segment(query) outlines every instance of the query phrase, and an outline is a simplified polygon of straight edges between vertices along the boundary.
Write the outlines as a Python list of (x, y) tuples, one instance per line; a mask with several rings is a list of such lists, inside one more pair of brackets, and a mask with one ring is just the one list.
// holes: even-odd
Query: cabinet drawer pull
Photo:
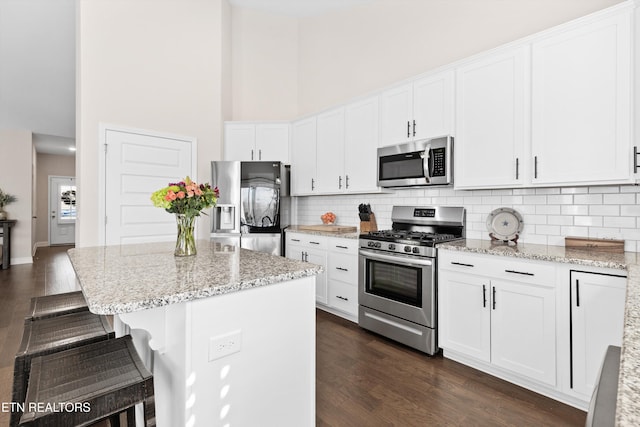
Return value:
[(346, 246), (338, 245), (334, 246), (337, 248), (344, 249), (348, 249), (348, 247)]
[(486, 296), (486, 285), (483, 284), (482, 286), (483, 288), (483, 308), (486, 308), (487, 299)]
[(336, 269), (341, 271), (348, 272), (348, 269), (340, 267), (336, 267)]
[(529, 276), (533, 276), (535, 275), (534, 273), (524, 272), (517, 271), (513, 270), (505, 270), (505, 272), (510, 273), (516, 274)]
[(496, 290), (494, 285), (492, 288), (492, 297), (493, 301), (492, 302), (493, 306), (493, 310), (497, 309), (496, 308)]
[(337, 295), (336, 294), (336, 298), (340, 299), (344, 301), (348, 301), (348, 298)]
[(291, 239), (291, 241), (298, 242), (300, 242), (300, 239)]
[(455, 262), (452, 261), (451, 264), (454, 265), (462, 266), (467, 267), (474, 267), (474, 265), (465, 263)]
[(319, 242), (310, 241), (309, 243), (311, 244), (318, 245), (321, 243)]

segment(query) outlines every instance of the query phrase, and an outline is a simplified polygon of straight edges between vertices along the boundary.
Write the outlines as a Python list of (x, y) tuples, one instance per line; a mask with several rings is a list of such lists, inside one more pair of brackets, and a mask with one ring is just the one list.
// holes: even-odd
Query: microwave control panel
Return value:
[(436, 148), (431, 150), (431, 157), (432, 161), (433, 169), (430, 174), (433, 177), (446, 176), (446, 169), (445, 165), (446, 155), (446, 147)]

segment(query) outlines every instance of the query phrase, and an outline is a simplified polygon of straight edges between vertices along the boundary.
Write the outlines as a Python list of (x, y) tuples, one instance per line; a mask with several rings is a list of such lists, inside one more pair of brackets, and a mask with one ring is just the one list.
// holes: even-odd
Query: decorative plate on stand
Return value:
[(492, 241), (513, 242), (516, 244), (523, 227), (523, 220), (520, 214), (512, 208), (498, 208), (490, 213), (487, 219), (487, 228)]

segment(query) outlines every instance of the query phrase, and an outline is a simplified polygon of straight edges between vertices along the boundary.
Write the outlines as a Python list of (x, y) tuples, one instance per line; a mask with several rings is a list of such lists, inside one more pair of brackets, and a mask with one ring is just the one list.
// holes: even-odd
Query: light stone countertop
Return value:
[(188, 257), (174, 257), (175, 242), (170, 242), (107, 246), (70, 249), (68, 254), (79, 281), (90, 310), (97, 314), (116, 314), (136, 311), (245, 290), (318, 274), (323, 268), (317, 265), (203, 240), (197, 242), (197, 255)]
[(565, 263), (603, 268), (620, 269), (625, 270), (628, 266), (637, 264), (640, 259), (640, 254), (631, 252), (618, 253), (594, 250), (589, 250), (566, 248), (562, 246), (556, 246), (518, 243), (516, 246), (484, 240), (463, 239), (455, 241), (438, 244), (439, 249), (453, 250), (464, 252), (505, 256), (542, 261)]
[(291, 225), (284, 230), (287, 232), (292, 232), (308, 234), (313, 235), (333, 237), (341, 238), (354, 239), (359, 239), (360, 233), (356, 231), (356, 232), (345, 233), (333, 232), (316, 231), (304, 229), (299, 229), (299, 226), (295, 225)]

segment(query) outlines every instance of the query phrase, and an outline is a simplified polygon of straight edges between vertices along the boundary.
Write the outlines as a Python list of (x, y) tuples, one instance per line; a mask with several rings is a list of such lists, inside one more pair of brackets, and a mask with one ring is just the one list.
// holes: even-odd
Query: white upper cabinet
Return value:
[(376, 192), (380, 190), (377, 184), (377, 159), (378, 137), (378, 119), (379, 105), (378, 96), (345, 106), (345, 113), (344, 180), (345, 190), (352, 192)]
[(241, 123), (224, 123), (224, 160), (230, 161), (233, 160), (243, 161), (252, 160), (251, 156), (255, 149), (255, 137), (256, 133), (255, 128), (255, 124)]
[(226, 122), (224, 125), (224, 160), (251, 161), (280, 161), (285, 163), (289, 163), (289, 123), (242, 123)]
[(620, 182), (631, 179), (631, 148), (630, 137), (631, 109), (631, 14), (626, 13), (567, 28), (532, 43), (532, 132), (533, 184), (570, 184)]
[(334, 193), (343, 191), (345, 186), (344, 173), (345, 111), (343, 107), (317, 115), (317, 146), (316, 151), (317, 155), (316, 159), (317, 193)]
[(385, 146), (417, 140), (451, 134), (453, 119), (453, 71), (447, 71), (416, 80), (412, 83), (385, 91), (380, 96), (380, 145)]
[(376, 179), (377, 167), (378, 129), (378, 97), (373, 97), (319, 114), (320, 115), (293, 124), (292, 165), (292, 182), (294, 195), (311, 194), (335, 194), (380, 192)]
[(291, 177), (291, 191), (293, 196), (313, 194), (316, 189), (316, 116), (309, 118), (294, 122), (292, 125), (292, 135), (291, 154), (292, 158)]
[(257, 157), (253, 160), (270, 161), (280, 161), (284, 163), (289, 163), (289, 136), (290, 126), (287, 122), (283, 124), (280, 123), (276, 124), (260, 124), (256, 125), (256, 145)]
[(632, 54), (631, 41), (632, 8), (625, 4), (555, 28), (507, 48), (490, 52), (460, 66), (456, 70), (456, 97), (455, 186), (460, 189), (529, 186), (587, 185), (629, 183), (633, 180), (631, 132), (632, 108)]
[(528, 142), (527, 131), (529, 80), (529, 50), (527, 46), (522, 46), (483, 56), (460, 67), (456, 71), (457, 94), (456, 99), (456, 127), (454, 147), (455, 188), (511, 187), (522, 185), (526, 176), (524, 155), (525, 147)]

